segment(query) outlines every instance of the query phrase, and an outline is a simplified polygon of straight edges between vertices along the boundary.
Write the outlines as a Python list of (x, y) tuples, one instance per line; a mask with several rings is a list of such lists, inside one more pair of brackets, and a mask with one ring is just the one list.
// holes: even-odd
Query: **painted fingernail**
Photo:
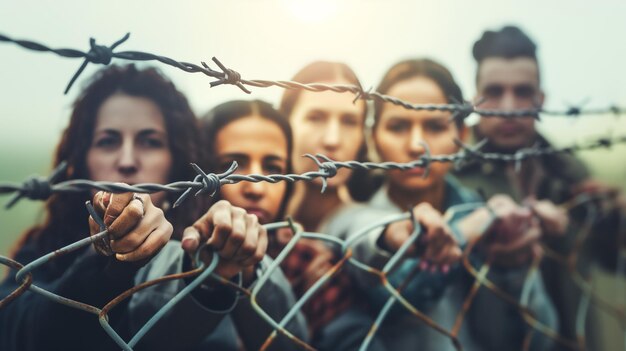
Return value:
[(450, 266), (447, 264), (446, 264), (441, 267), (441, 271), (445, 274), (447, 274), (450, 270)]
[(419, 264), (419, 268), (423, 271), (426, 271), (428, 268), (428, 264), (425, 260), (421, 260)]
[(437, 266), (433, 264), (430, 268), (430, 272), (432, 273), (436, 273), (438, 271)]

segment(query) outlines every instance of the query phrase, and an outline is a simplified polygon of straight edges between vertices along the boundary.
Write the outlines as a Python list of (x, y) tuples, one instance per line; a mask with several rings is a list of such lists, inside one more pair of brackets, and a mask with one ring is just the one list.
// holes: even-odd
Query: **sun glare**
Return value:
[(326, 20), (338, 12), (338, 0), (283, 0), (286, 6), (293, 15), (299, 20), (307, 22), (320, 22)]

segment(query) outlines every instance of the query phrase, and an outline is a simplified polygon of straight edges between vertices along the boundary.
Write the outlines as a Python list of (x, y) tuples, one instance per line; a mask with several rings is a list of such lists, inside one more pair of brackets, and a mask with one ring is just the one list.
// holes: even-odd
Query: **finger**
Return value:
[[(398, 222), (392, 223), (386, 227), (381, 235), (386, 249), (392, 252), (396, 252), (400, 248), (404, 242), (408, 237), (410, 232), (408, 227), (412, 227), (410, 221), (402, 221)], [(408, 253), (413, 254), (415, 250), (410, 247)]]
[(170, 238), (173, 231), (172, 225), (168, 222), (164, 222), (163, 224), (153, 231), (143, 243), (134, 251), (124, 254), (116, 254), (116, 259), (123, 261), (137, 261), (150, 258), (156, 254), (166, 245)]
[(258, 244), (259, 234), (261, 227), (259, 224), (258, 219), (255, 215), (246, 214), (244, 217), (246, 222), (246, 231), (245, 238), (243, 242), (236, 251), (234, 255), (234, 259), (239, 262), (244, 261), (251, 257), (255, 254)]
[[(104, 214), (103, 220), (106, 226), (110, 226), (113, 222), (122, 212), (127, 205), (132, 201), (134, 193), (130, 192), (128, 193), (114, 194), (110, 194), (109, 201)], [(103, 203), (106, 205), (106, 202)]]
[(293, 231), (289, 228), (280, 228), (275, 231), (275, 234), (278, 242), (281, 247), (286, 245), (293, 237)]
[[(108, 231), (113, 239), (115, 239), (123, 237), (139, 224), (142, 220), (146, 211), (144, 207), (144, 202), (138, 198), (133, 198), (122, 211), (120, 215), (108, 226)], [(148, 195), (142, 194), (145, 199), (144, 201), (148, 201), (147, 204), (151, 204)], [(161, 210), (153, 206), (149, 211), (161, 211)]]
[[(229, 232), (218, 226), (215, 227), (213, 231), (214, 235), (210, 238), (208, 243), (217, 250), (220, 256), (226, 259), (232, 259), (235, 253), (243, 243), (247, 234), (246, 227), (246, 219), (245, 217), (246, 213), (242, 208), (232, 207), (231, 214), (231, 218), (232, 224)], [(224, 238), (224, 245), (220, 248), (212, 244), (212, 240), (217, 237)]]
[(435, 256), (431, 261), (437, 264), (440, 265), (450, 264), (453, 263), (453, 258), (451, 257), (454, 253), (454, 248), (456, 247), (456, 243), (449, 243), (449, 244), (442, 248)]
[[(157, 208), (153, 208), (153, 210), (148, 213), (134, 229), (120, 237), (114, 238), (110, 242), (111, 249), (117, 253), (125, 253), (130, 252), (138, 248), (146, 239), (154, 229), (161, 225), (162, 222), (166, 222), (161, 210)], [(119, 219), (123, 219), (123, 215), (118, 218)]]
[(260, 228), (256, 250), (253, 256), (241, 262), (242, 266), (250, 266), (255, 265), (262, 261), (267, 251), (268, 247), (268, 235), (266, 229), (260, 225)]
[(430, 228), (428, 235), (429, 239), (423, 257), (428, 260), (434, 263), (438, 263), (437, 257), (445, 250), (447, 242), (446, 234), (443, 228)]
[(94, 196), (92, 200), (92, 204), (97, 213), (101, 216), (103, 216), (103, 215), (106, 210), (106, 206), (104, 202), (105, 197), (106, 195), (107, 204), (108, 204), (110, 197), (111, 194), (107, 192), (102, 191), (98, 191)]
[(429, 204), (424, 203), (417, 206), (414, 211), (414, 214), (416, 218), (422, 226), (423, 233), (426, 237), (427, 246), (423, 256), (426, 260), (433, 260), (440, 252), (448, 241), (447, 227), (441, 214)]
[(201, 236), (198, 230), (195, 227), (191, 226), (186, 228), (183, 232), (181, 243), (183, 250), (192, 255), (198, 248), (200, 244)]
[(443, 266), (448, 266), (449, 270), (449, 265), (450, 266), (460, 261), (463, 253), (461, 249), (458, 245), (454, 245), (456, 246), (452, 247), (449, 253), (446, 261)]
[[(205, 230), (209, 230), (202, 236), (207, 238), (207, 244), (211, 246), (216, 251), (220, 250), (225, 246), (226, 241), (232, 230), (232, 213), (231, 215), (232, 207), (228, 202), (222, 202), (220, 201), (211, 207), (204, 221), (200, 224), (200, 228), (206, 228)], [(203, 234), (202, 229), (199, 229), (200, 233)], [(194, 224), (198, 230), (199, 227)]]
[(516, 252), (521, 250), (531, 248), (529, 247), (540, 239), (541, 232), (537, 226), (533, 226), (528, 230), (520, 237), (512, 242), (508, 243), (494, 243), (490, 246), (489, 251), (493, 254), (507, 254)]

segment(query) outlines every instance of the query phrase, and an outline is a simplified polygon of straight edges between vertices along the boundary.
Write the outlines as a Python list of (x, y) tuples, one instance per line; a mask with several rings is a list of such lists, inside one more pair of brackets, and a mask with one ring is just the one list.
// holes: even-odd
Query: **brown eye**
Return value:
[(326, 119), (326, 115), (319, 111), (311, 111), (313, 112), (309, 112), (306, 116), (306, 120), (315, 123), (322, 123)]
[(100, 148), (112, 148), (119, 144), (119, 138), (118, 138), (114, 136), (106, 136), (100, 138), (96, 140), (94, 146)]
[(267, 174), (280, 174), (284, 173), (284, 169), (283, 168), (280, 164), (274, 163), (266, 163), (263, 168), (266, 175)]
[(514, 93), (516, 97), (521, 98), (530, 98), (535, 95), (535, 88), (529, 85), (519, 85), (514, 88)]
[(358, 126), (359, 124), (358, 117), (354, 115), (343, 115), (341, 119), (341, 123), (347, 126)]
[(159, 139), (153, 138), (144, 138), (140, 140), (140, 144), (145, 147), (149, 148), (158, 149), (164, 147), (164, 142)]
[(504, 93), (504, 89), (502, 86), (498, 85), (487, 85), (483, 91), (483, 93), (484, 97), (488, 99), (496, 99), (500, 98), (503, 94)]
[(447, 121), (430, 121), (425, 123), (425, 128), (430, 131), (433, 132), (437, 133), (438, 132), (442, 132), (447, 130), (449, 126), (449, 122), (448, 124)]
[(386, 129), (388, 130), (395, 133), (399, 133), (407, 131), (410, 129), (410, 123), (407, 121), (399, 120), (395, 120), (388, 123), (387, 122)]

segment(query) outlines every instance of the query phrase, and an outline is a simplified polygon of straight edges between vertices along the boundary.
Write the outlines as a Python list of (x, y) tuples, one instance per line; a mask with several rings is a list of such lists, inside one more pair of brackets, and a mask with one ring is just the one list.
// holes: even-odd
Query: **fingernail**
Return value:
[(438, 271), (437, 266), (433, 264), (430, 268), (430, 272), (432, 273), (436, 273)]
[(191, 251), (195, 249), (195, 240), (194, 240), (190, 238), (186, 238), (185, 240), (184, 238), (181, 244), (183, 250), (187, 251)]
[(115, 216), (110, 215), (106, 215), (104, 218), (104, 222), (106, 226), (109, 226), (114, 222), (117, 217)]
[(106, 192), (103, 195), (102, 200), (102, 204), (106, 207), (108, 206), (110, 202), (112, 197), (112, 193)]
[(124, 261), (126, 260), (126, 256), (122, 254), (116, 254), (116, 259), (119, 261)]
[(450, 268), (451, 267), (447, 264), (446, 264), (442, 266), (441, 271), (445, 274), (447, 274), (449, 272)]
[(419, 268), (423, 271), (426, 271), (428, 268), (428, 262), (427, 264), (426, 260), (421, 260), (419, 264)]

